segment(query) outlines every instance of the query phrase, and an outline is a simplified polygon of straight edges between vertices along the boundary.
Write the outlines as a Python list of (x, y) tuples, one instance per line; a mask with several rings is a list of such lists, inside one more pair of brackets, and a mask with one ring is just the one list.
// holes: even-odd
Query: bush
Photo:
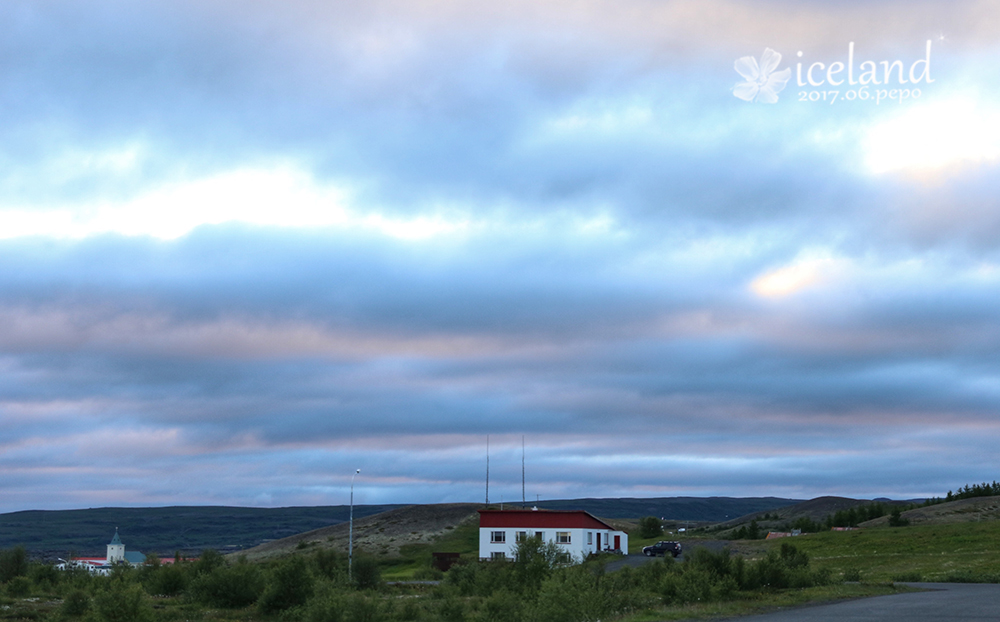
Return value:
[(543, 542), (540, 537), (527, 538), (516, 545), (512, 582), (507, 584), (511, 589), (532, 592), (536, 591), (545, 579), (558, 564), (562, 563), (565, 553), (555, 542)]
[(78, 589), (73, 589), (65, 598), (60, 608), (61, 615), (69, 617), (78, 617), (84, 615), (90, 608), (91, 601), (90, 597), (85, 591)]
[(112, 576), (98, 592), (94, 597), (92, 612), (97, 622), (147, 622), (152, 620), (152, 610), (141, 587), (121, 577)]
[(187, 588), (188, 582), (188, 577), (181, 567), (175, 564), (174, 565), (162, 566), (149, 576), (148, 581), (144, 583), (147, 590), (151, 595), (175, 596), (181, 593)]
[(498, 589), (505, 588), (514, 589), (518, 584), (514, 576), (514, 565), (506, 562), (476, 561), (477, 562), (455, 564), (445, 575), (445, 585), (456, 588), (460, 596), (488, 596)]
[(640, 519), (638, 525), (640, 538), (654, 538), (662, 535), (663, 531), (660, 519), (654, 516), (648, 516)]
[[(194, 573), (198, 575), (210, 573), (216, 569), (225, 566), (226, 563), (224, 557), (217, 551), (213, 549), (205, 549), (201, 554), (199, 558), (194, 565)], [(175, 553), (175, 563), (177, 563), (178, 553)]]
[(15, 577), (24, 576), (28, 573), (28, 563), (26, 551), (23, 546), (19, 546), (12, 549), (0, 551), (0, 584), (6, 583)]
[(355, 585), (361, 589), (373, 589), (378, 587), (381, 583), (381, 571), (375, 558), (368, 555), (359, 555), (353, 561), (352, 575)]
[(220, 567), (211, 572), (200, 575), (191, 583), (190, 590), (193, 598), (205, 604), (226, 608), (239, 608), (248, 606), (256, 602), (264, 589), (264, 579), (258, 567), (247, 563), (239, 563), (230, 567)]
[(11, 579), (6, 586), (6, 592), (8, 596), (15, 597), (25, 597), (30, 595), (32, 591), (32, 582), (26, 577), (22, 576), (18, 576)]
[(313, 557), (313, 564), (318, 574), (321, 576), (336, 582), (342, 582), (346, 577), (347, 558), (335, 550), (329, 549), (325, 550), (321, 549), (316, 551)]
[(60, 571), (53, 566), (48, 564), (34, 564), (30, 569), (29, 576), (33, 584), (38, 588), (52, 590), (60, 583)]
[(506, 590), (498, 590), (483, 602), (479, 617), (482, 622), (520, 622), (523, 618), (522, 610), (524, 602), (522, 597)]
[(466, 618), (465, 611), (465, 605), (462, 599), (453, 595), (449, 595), (442, 599), (438, 609), (439, 618), (444, 622), (465, 622)]
[(902, 518), (900, 509), (898, 508), (894, 508), (890, 515), (888, 522), (889, 526), (893, 527), (897, 527), (908, 526), (910, 523), (909, 519)]
[(861, 571), (857, 568), (848, 568), (843, 571), (843, 575), (842, 579), (846, 582), (861, 582)]
[(312, 595), (314, 590), (314, 580), (304, 560), (298, 557), (292, 557), (278, 564), (271, 573), (269, 580), (258, 603), (263, 613), (274, 613), (305, 604)]

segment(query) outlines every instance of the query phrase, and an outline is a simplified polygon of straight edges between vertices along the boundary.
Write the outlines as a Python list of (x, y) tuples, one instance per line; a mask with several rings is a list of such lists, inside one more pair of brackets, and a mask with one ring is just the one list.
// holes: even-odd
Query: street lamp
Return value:
[(349, 527), (349, 583), (352, 579), (352, 570), (353, 548), (353, 489), (355, 476), (360, 473), (360, 469), (356, 469), (356, 472), (352, 476), (350, 494), (350, 504)]

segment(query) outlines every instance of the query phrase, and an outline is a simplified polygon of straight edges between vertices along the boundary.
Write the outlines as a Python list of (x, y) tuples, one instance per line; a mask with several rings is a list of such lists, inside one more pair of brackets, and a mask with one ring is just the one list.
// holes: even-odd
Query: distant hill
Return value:
[[(154, 508), (103, 508), (49, 511), (28, 511), (0, 514), (0, 548), (22, 545), (35, 557), (48, 558), (63, 557), (70, 553), (103, 555), (116, 527), (128, 549), (170, 555), (179, 550), (190, 555), (208, 548), (229, 552), (252, 548), (263, 543), (341, 524), (348, 520), (349, 506), (290, 507), (286, 508), (251, 508), (212, 506), (175, 506)], [(635, 519), (650, 515), (677, 521), (708, 522), (723, 521), (730, 517), (771, 510), (799, 502), (795, 500), (775, 498), (674, 497), (660, 498), (545, 500), (530, 505), (548, 509), (579, 509), (607, 519)], [(406, 505), (355, 505), (355, 521)], [(504, 504), (513, 508), (520, 504)]]
[[(50, 511), (28, 511), (0, 514), (0, 548), (22, 545), (35, 556), (47, 558), (66, 555), (72, 551), (82, 555), (106, 554), (106, 546), (117, 527), (128, 550), (170, 555), (179, 550), (191, 554), (209, 548), (226, 551), (248, 548), (264, 542), (347, 521), (349, 516), (349, 506), (292, 507), (284, 508), (251, 508), (212, 506), (176, 506), (153, 508), (103, 508)], [(354, 506), (355, 519), (403, 506), (397, 505)]]
[[(752, 520), (757, 520), (762, 528), (770, 527), (781, 523), (790, 522), (800, 518), (808, 518), (814, 521), (821, 521), (831, 514), (854, 507), (871, 503), (871, 501), (867, 500), (830, 496), (824, 496), (796, 503), (770, 511), (755, 511), (728, 521), (724, 521), (717, 527), (736, 527), (748, 523)], [(766, 513), (775, 518), (769, 520), (762, 519)]]
[[(803, 502), (801, 500), (770, 497), (736, 498), (724, 497), (666, 497), (662, 498), (575, 499), (569, 500), (541, 501), (527, 505), (546, 509), (561, 510), (580, 509), (602, 518), (636, 519), (647, 516), (655, 516), (670, 521), (718, 522), (753, 513), (768, 511)], [(512, 508), (520, 504), (511, 504)]]
[[(813, 521), (822, 522), (829, 516), (839, 511), (870, 504), (874, 501), (878, 501), (889, 507), (910, 505), (924, 500), (910, 500), (906, 501), (885, 499), (869, 500), (830, 496), (824, 496), (768, 511), (757, 511), (726, 521), (722, 521), (713, 527), (713, 531), (722, 535), (731, 535), (731, 530), (746, 525), (755, 520), (762, 531), (780, 529), (801, 518), (807, 518)], [(875, 520), (888, 521), (887, 517)], [(874, 521), (862, 524), (867, 525)]]

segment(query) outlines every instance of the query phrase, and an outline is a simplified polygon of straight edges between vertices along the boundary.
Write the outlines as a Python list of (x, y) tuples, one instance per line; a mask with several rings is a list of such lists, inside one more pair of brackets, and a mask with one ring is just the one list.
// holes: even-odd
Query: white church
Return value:
[(113, 566), (125, 564), (132, 566), (139, 566), (145, 562), (146, 556), (138, 551), (127, 551), (119, 536), (117, 527), (113, 538), (107, 546), (107, 553), (105, 558), (74, 557), (55, 566), (59, 569), (74, 568), (85, 568), (93, 574), (108, 575)]

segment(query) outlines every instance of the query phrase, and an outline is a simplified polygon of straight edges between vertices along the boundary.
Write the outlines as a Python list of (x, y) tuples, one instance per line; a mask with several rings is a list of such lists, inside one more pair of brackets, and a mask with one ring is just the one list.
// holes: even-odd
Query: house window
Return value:
[(506, 539), (506, 531), (491, 531), (491, 543), (505, 543)]
[(505, 560), (506, 558), (505, 552), (501, 551), (496, 551), (491, 553), (491, 559), (494, 560), (500, 561), (501, 560)]
[(562, 544), (567, 544), (571, 542), (570, 532), (556, 532), (556, 542)]
[(518, 544), (519, 543), (526, 541), (528, 536), (527, 537), (527, 532), (523, 531), (517, 531), (516, 534), (515, 540)]
[(544, 541), (544, 532), (538, 531), (540, 532), (535, 532), (535, 536), (534, 537), (540, 540)]
[(588, 532), (587, 535), (587, 544), (592, 546), (593, 542), (593, 532)]
[(608, 546), (608, 539), (609, 535), (610, 534), (606, 533), (604, 535), (604, 546)]

